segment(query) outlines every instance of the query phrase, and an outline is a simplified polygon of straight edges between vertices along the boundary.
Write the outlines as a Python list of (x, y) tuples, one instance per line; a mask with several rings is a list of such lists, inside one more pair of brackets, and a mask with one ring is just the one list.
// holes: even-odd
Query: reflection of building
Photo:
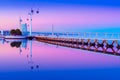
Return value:
[(10, 42), (11, 47), (15, 47), (20, 48), (18, 47), (25, 48), (26, 50), (27, 46), (27, 40), (25, 39), (5, 39), (5, 42)]
[(27, 40), (23, 40), (22, 43), (22, 48), (27, 48)]
[(21, 30), (23, 35), (27, 35), (28, 34), (27, 31), (27, 24), (25, 23), (26, 24), (21, 24)]
[(3, 38), (0, 38), (0, 44), (4, 44), (4, 40), (5, 41)]
[(30, 51), (29, 55), (26, 56), (29, 58), (28, 64), (29, 62), (30, 66), (30, 67), (32, 70), (36, 68), (37, 70), (39, 67), (39, 65), (34, 64), (33, 60), (32, 59), (33, 55), (32, 57), (33, 53), (32, 55), (32, 40), (28, 41), (30, 42)]

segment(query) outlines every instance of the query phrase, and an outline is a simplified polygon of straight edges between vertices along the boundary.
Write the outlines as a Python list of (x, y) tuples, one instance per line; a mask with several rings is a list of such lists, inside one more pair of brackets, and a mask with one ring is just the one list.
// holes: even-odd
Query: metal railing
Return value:
[(39, 34), (39, 35), (51, 37), (58, 37), (71, 38), (79, 38), (86, 39), (84, 38), (95, 39), (120, 39), (120, 33), (107, 33), (93, 32), (77, 32), (79, 33), (73, 32), (75, 33), (72, 32), (68, 33), (70, 32), (65, 32), (63, 33), (54, 33), (52, 36), (52, 33), (45, 33)]

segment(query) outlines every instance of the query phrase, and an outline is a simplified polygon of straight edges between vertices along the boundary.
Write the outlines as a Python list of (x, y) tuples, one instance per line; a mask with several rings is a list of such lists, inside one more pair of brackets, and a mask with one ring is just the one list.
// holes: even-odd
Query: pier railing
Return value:
[(44, 35), (40, 36), (37, 36), (35, 37), (37, 41), (45, 42), (46, 43), (58, 45), (68, 47), (80, 49), (92, 51), (106, 53), (114, 55), (119, 55), (120, 57), (120, 38), (119, 36), (120, 34), (116, 33), (112, 34), (114, 33), (110, 34), (111, 33), (107, 34), (102, 33), (104, 34), (99, 33), (101, 34), (97, 33), (97, 34), (93, 33), (89, 34), (85, 33), (83, 34), (82, 32), (80, 36), (80, 32), (79, 35), (74, 33), (75, 34), (61, 34), (58, 36), (54, 34), (55, 35), (42, 36)]
[(120, 39), (120, 33), (107, 33), (93, 32), (77, 32), (79, 33), (73, 32), (67, 32), (65, 33), (57, 33), (51, 34), (53, 33), (48, 33), (38, 34), (40, 35), (49, 37), (53, 37), (66, 38), (74, 38), (87, 39), (118, 39), (116, 40)]

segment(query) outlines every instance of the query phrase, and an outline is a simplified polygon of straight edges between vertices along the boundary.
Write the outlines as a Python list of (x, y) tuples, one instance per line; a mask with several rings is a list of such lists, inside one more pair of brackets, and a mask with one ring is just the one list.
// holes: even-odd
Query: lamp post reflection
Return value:
[[(29, 43), (29, 47), (28, 51), (29, 49), (29, 54), (27, 54), (28, 62), (29, 66), (30, 64), (30, 69), (32, 70), (36, 68), (37, 70), (39, 67), (39, 65), (34, 64), (32, 50), (32, 40), (30, 40)], [(27, 49), (27, 40), (24, 40), (20, 41), (11, 41), (12, 42), (9, 41), (7, 42), (10, 42), (10, 46), (13, 47), (19, 48), (19, 53), (21, 56), (22, 52), (22, 48), (25, 48), (27, 51), (26, 47)]]
[(32, 48), (32, 40), (29, 41), (30, 45), (29, 50), (30, 48), (29, 52), (30, 51), (28, 56), (27, 54), (27, 58), (29, 58), (28, 64), (29, 63), (31, 67), (30, 66), (31, 70), (35, 69), (35, 66), (38, 70), (39, 66), (40, 65), (34, 65), (33, 59)]
[(32, 40), (30, 40), (29, 43), (30, 43), (29, 50), (30, 51), (28, 55), (27, 54), (27, 58), (29, 58), (28, 62), (29, 64), (33, 64), (32, 55)]

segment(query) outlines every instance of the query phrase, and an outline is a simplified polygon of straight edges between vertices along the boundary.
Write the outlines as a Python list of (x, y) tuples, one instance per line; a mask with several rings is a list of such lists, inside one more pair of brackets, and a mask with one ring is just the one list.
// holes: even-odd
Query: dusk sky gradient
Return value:
[(90, 32), (94, 31), (95, 32), (119, 32), (120, 30), (120, 1), (118, 0), (1, 0), (0, 3), (0, 29), (9, 30), (13, 28), (19, 28), (19, 17), (21, 16), (23, 20), (23, 22), (28, 23), (30, 23), (25, 19), (29, 18), (28, 13), (30, 10), (32, 8), (36, 10), (39, 9), (40, 13), (40, 14), (33, 15), (33, 31), (43, 31), (41, 32), (51, 31), (51, 27), (53, 23), (54, 27), (54, 30), (57, 32), (82, 32), (86, 31)]

